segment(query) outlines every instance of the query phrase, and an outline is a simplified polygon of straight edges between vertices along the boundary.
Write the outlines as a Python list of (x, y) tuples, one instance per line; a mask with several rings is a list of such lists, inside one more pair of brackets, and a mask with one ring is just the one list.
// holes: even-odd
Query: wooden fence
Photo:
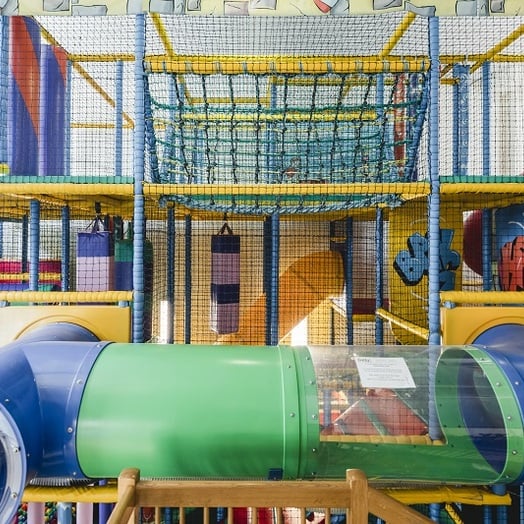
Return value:
[[(201, 481), (141, 480), (139, 469), (125, 469), (118, 478), (118, 501), (107, 524), (137, 524), (142, 507), (154, 512), (153, 522), (161, 524), (161, 508), (178, 508), (178, 524), (186, 524), (186, 512), (201, 508), (202, 524), (211, 524), (210, 511), (216, 508), (225, 508), (225, 524), (235, 524), (235, 508), (250, 508), (249, 524), (259, 524), (258, 508), (272, 508), (272, 524), (303, 524), (306, 520), (329, 524), (334, 513), (344, 513), (346, 524), (368, 524), (368, 514), (375, 515), (388, 524), (426, 524), (434, 521), (369, 485), (364, 474), (358, 470), (347, 470), (346, 481), (255, 481), (205, 480)], [(299, 520), (289, 520), (290, 509)], [(315, 519), (314, 515), (320, 515), (320, 519)]]

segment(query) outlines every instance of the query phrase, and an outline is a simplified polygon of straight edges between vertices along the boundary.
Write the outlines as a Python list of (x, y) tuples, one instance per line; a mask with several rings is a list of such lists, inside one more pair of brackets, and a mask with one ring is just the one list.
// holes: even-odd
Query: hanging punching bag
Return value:
[(76, 287), (77, 291), (106, 291), (114, 289), (114, 240), (109, 218), (104, 221), (101, 216), (99, 203), (95, 203), (96, 215), (94, 219), (88, 227), (86, 231), (79, 232), (77, 239), (77, 260)]
[(210, 328), (218, 334), (234, 333), (238, 331), (239, 315), (240, 269), (240, 236), (234, 234), (226, 221), (218, 234), (212, 236), (211, 243), (211, 296), (210, 319)]

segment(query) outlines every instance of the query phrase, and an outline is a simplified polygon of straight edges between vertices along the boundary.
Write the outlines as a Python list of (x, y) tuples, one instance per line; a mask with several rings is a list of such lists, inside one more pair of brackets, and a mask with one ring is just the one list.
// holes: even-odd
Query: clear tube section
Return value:
[[(517, 478), (522, 470), (523, 440), (522, 411), (511, 380), (489, 353), (477, 347), (385, 346), (377, 347), (339, 346), (309, 347), (317, 380), (320, 429), (318, 476), (339, 478), (348, 467), (363, 469), (369, 477), (385, 479), (474, 483), (509, 482)], [(441, 438), (437, 440), (429, 438), (429, 407), (433, 403), (436, 407)], [(437, 351), (437, 367), (432, 364)]]

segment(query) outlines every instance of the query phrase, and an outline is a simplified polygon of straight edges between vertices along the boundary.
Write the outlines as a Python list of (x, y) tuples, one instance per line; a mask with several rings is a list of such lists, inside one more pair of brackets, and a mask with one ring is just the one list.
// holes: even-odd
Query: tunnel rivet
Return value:
[(309, 383), (310, 385), (314, 385), (315, 383), (315, 381), (314, 380), (310, 380)]
[(14, 452), (12, 453), (18, 453), (20, 452), (20, 448), (18, 447), (13, 447), (12, 451)]
[(73, 433), (73, 429), (72, 427), (68, 427), (67, 429), (67, 433), (71, 433), (69, 434)]
[(4, 403), (9, 403), (10, 401), (9, 397), (8, 399), (7, 397), (5, 400), (4, 398)]
[(316, 420), (317, 419), (317, 415), (315, 414), (313, 414), (312, 417), (313, 420)]
[(77, 385), (81, 385), (83, 384), (83, 380), (81, 379), (79, 379), (76, 381)]
[(312, 452), (315, 453), (317, 452), (317, 449), (316, 448), (312, 448)]
[(517, 455), (518, 453), (518, 451), (516, 450), (512, 450), (512, 455)]
[(295, 413), (293, 412), (291, 412), (289, 416), (291, 417), (295, 417)]
[(18, 497), (18, 493), (16, 492), (12, 492), (10, 496), (11, 496), (12, 499), (17, 499)]
[(515, 381), (514, 383), (517, 387), (518, 385), (519, 387), (520, 383), (519, 381)]
[(496, 382), (495, 386), (496, 385), (498, 387), (502, 386), (501, 385), (501, 383), (500, 382)]
[(507, 418), (507, 420), (512, 420), (512, 416), (510, 415), (508, 415)]

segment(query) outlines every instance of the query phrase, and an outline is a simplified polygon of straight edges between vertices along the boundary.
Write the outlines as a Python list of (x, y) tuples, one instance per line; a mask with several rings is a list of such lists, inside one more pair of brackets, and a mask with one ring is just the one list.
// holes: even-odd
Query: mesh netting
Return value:
[[(149, 77), (149, 84), (156, 84), (151, 97), (152, 114), (159, 170), (151, 175), (154, 182), (223, 184), (260, 183), (323, 183), (399, 181), (412, 179), (414, 162), (407, 152), (415, 153), (415, 144), (421, 134), (414, 131), (416, 122), (425, 108), (421, 102), (426, 78), (424, 74), (381, 74), (267, 75), (185, 75), (182, 83), (173, 75), (161, 78)], [(384, 82), (383, 101), (377, 100), (378, 80)], [(175, 98), (172, 104), (168, 101), (170, 89)], [(270, 91), (274, 94), (269, 100), (266, 94)]]
[[(144, 198), (145, 241), (155, 263), (147, 265), (148, 332), (153, 340), (163, 340), (162, 327), (171, 323), (176, 341), (221, 342), (210, 326), (211, 240), (226, 220), (241, 238), (239, 311), (245, 343), (265, 342), (270, 329), (265, 299), (271, 270), (279, 273), (278, 321), (284, 341), (289, 342), (292, 329), (307, 316), (307, 341), (314, 343), (426, 342), (428, 331), (428, 211), (429, 164), (439, 155), (435, 177), (440, 182), (441, 292), (452, 291), (520, 290), (523, 286), (512, 244), (520, 235), (520, 209), (512, 207), (508, 216), (493, 210), (521, 203), (524, 113), (520, 98), (523, 76), (522, 17), (439, 17), (440, 37), (439, 125), (437, 149), (429, 150), (429, 19), (404, 12), (381, 16), (305, 17), (202, 17), (147, 15), (143, 32), (135, 17), (42, 17), (23, 19), (36, 47), (24, 46), (4, 19), (12, 47), (2, 46), (0, 56), (3, 66), (0, 129), (2, 233), (2, 281), (27, 289), (51, 285), (66, 291), (94, 290), (101, 266), (84, 267), (84, 277), (78, 277), (78, 236), (89, 231), (98, 209), (112, 233), (107, 250), (118, 250), (118, 262), (131, 263), (135, 212)], [(23, 100), (43, 119), (41, 135), (15, 123), (13, 96), (15, 71), (21, 87), (30, 85), (30, 67), (36, 48), (45, 59), (38, 68), (58, 91), (55, 98), (45, 98), (44, 82)], [(478, 209), (490, 209), (496, 233), (481, 247)], [(135, 68), (135, 41), (145, 37), (144, 57)], [(143, 167), (145, 178), (137, 201), (133, 181)], [(277, 229), (267, 227), (276, 214), (283, 219)], [(333, 251), (346, 257), (341, 265), (333, 264)], [(171, 317), (163, 313), (166, 300), (172, 307)], [(139, 124), (144, 124), (144, 148), (140, 140)], [(482, 252), (492, 251), (484, 269)], [(300, 285), (292, 284), (291, 274), (299, 274)], [(146, 91), (143, 100), (135, 97), (140, 87)], [(268, 269), (269, 251), (276, 257)], [(106, 287), (115, 290), (116, 276)]]
[[(456, 307), (438, 309), (444, 320), (434, 330), (442, 330), (443, 344), (471, 344), (479, 326), (522, 317), (519, 293), (524, 290), (522, 181), (524, 125), (522, 17), (440, 18), (440, 84), (430, 77), (428, 19), (408, 13), (355, 17), (205, 17), (147, 16), (142, 30), (135, 17), (50, 17), (27, 21), (27, 28), (41, 38), (38, 49), (48, 59), (51, 45), (59, 66), (51, 84), (63, 88), (54, 99), (35, 89), (23, 100), (38, 111), (39, 130), (19, 126), (13, 111), (14, 72), (29, 72), (35, 49), (20, 45), (16, 61), (7, 46), (1, 47), (0, 98), (0, 210), (0, 306), (19, 305), (59, 304), (70, 309), (80, 304), (128, 305), (139, 334), (125, 332), (121, 338), (158, 343), (268, 345), (350, 346), (344, 369), (319, 375), (318, 386), (322, 439), (340, 449), (353, 438), (401, 439), (401, 443), (426, 442), (431, 415), (430, 380), (434, 352), (410, 368), (416, 388), (369, 388), (358, 382), (353, 354), (355, 346), (378, 348), (388, 344), (408, 360), (413, 350), (402, 345), (429, 343), (428, 310), (443, 297)], [(238, 239), (234, 252), (226, 240), (215, 250), (212, 241), (228, 228)], [(438, 269), (430, 275), (430, 244), (437, 235)], [(145, 38), (144, 56), (135, 57), (135, 39)], [(437, 122), (430, 110), (438, 97)], [(429, 215), (439, 223), (430, 233)], [(105, 329), (111, 320), (98, 319)]]
[[(427, 102), (427, 60), (407, 58), (400, 64), (389, 55), (371, 62), (368, 57), (341, 60), (340, 55), (368, 37), (373, 28), (372, 20), (349, 40), (343, 33), (333, 44), (333, 56), (317, 56), (328, 50), (300, 47), (301, 37), (307, 30), (313, 42), (325, 42), (340, 25), (340, 21), (311, 25), (310, 21), (298, 19), (286, 25), (287, 38), (281, 39), (282, 21), (234, 23), (232, 38), (242, 38), (241, 51), (252, 53), (232, 63), (231, 55), (219, 56), (217, 52), (227, 52), (216, 22), (188, 22), (183, 28), (191, 37), (191, 41), (175, 40), (176, 51), (189, 55), (172, 60), (167, 56), (150, 63), (146, 85), (147, 137), (150, 159), (150, 180), (155, 183), (225, 185), (312, 184), (406, 182), (417, 180), (416, 162)], [(317, 189), (313, 195), (290, 189), (285, 196), (268, 187), (261, 190), (251, 188), (249, 194), (210, 196), (170, 196), (191, 208), (258, 214), (273, 212), (304, 213), (399, 202), (392, 195), (362, 194), (342, 197)], [(203, 65), (199, 44), (213, 50), (214, 56)], [(257, 39), (263, 26), (268, 44)], [(424, 39), (419, 37), (419, 46), (424, 49)], [(269, 47), (272, 55), (261, 55)]]

